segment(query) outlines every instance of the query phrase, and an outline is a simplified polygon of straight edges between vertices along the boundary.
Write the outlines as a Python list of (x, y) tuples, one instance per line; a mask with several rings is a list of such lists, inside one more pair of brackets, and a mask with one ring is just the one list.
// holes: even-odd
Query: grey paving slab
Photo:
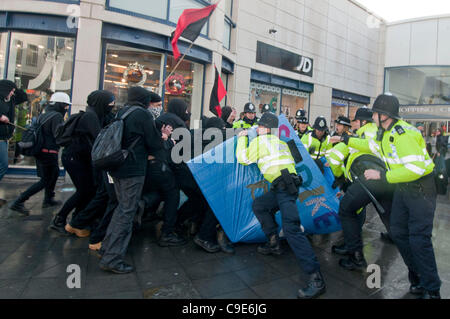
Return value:
[(232, 273), (228, 273), (204, 279), (194, 280), (192, 281), (194, 286), (204, 298), (210, 298), (216, 296), (241, 290), (248, 287), (236, 274)]

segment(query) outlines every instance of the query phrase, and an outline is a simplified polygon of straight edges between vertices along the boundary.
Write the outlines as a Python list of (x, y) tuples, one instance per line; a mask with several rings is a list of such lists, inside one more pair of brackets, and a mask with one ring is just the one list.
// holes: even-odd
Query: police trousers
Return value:
[(279, 191), (271, 190), (263, 196), (256, 198), (253, 204), (253, 211), (260, 223), (263, 231), (267, 237), (271, 236), (278, 233), (278, 226), (275, 220), (275, 215), (277, 211), (281, 211), (283, 232), (301, 267), (305, 273), (310, 274), (314, 273), (320, 270), (320, 266), (313, 250), (305, 234), (301, 229), (300, 219), (296, 203), (298, 194), (289, 194), (285, 191)]
[(431, 238), (432, 234), (434, 215), (436, 207), (436, 190), (434, 182), (434, 174), (430, 174), (417, 183), (401, 184), (397, 185), (394, 195), (391, 218), (391, 232), (392, 238), (397, 246), (404, 261), (411, 273), (418, 275), (420, 280), (420, 284), (425, 290), (434, 292), (440, 290), (441, 282), (439, 277)]
[[(345, 243), (347, 250), (350, 252), (362, 251), (363, 247), (361, 215), (357, 214), (360, 209), (371, 203), (371, 199), (359, 182), (353, 182), (348, 188), (339, 205), (339, 216), (342, 226)], [(388, 185), (384, 185), (379, 181), (366, 181), (364, 184), (385, 210), (384, 215), (378, 212), (381, 220), (389, 233), (390, 233), (390, 220), (393, 192), (393, 188)]]

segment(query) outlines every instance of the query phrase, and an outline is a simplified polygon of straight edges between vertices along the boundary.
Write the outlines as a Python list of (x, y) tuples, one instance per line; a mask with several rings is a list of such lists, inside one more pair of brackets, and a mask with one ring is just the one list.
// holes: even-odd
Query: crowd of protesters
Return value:
[[(99, 268), (118, 274), (133, 272), (135, 267), (126, 263), (124, 259), (134, 229), (139, 228), (145, 218), (160, 218), (157, 234), (158, 246), (165, 247), (186, 245), (189, 235), (193, 236), (194, 243), (209, 253), (224, 252), (233, 255), (234, 249), (185, 162), (173, 161), (172, 151), (186, 136), (175, 139), (174, 130), (182, 128), (190, 132), (192, 150), (190, 160), (199, 153), (194, 149), (196, 130), (189, 130), (191, 117), (188, 106), (183, 99), (171, 99), (164, 112), (161, 96), (141, 87), (131, 87), (128, 91), (128, 103), (114, 115), (115, 98), (112, 93), (102, 90), (94, 91), (87, 97), (87, 109), (64, 119), (72, 101), (66, 93), (57, 92), (52, 95), (44, 112), (36, 121), (41, 125), (42, 148), (35, 157), (39, 181), (23, 192), (8, 207), (26, 217), (30, 212), (24, 205), (30, 197), (45, 189), (43, 208), (60, 207), (49, 226), (49, 231), (90, 238), (89, 248), (97, 252), (100, 257)], [(330, 135), (326, 119), (319, 116), (311, 127), (305, 113), (300, 111), (296, 116), (296, 130), (303, 143), (321, 170), (325, 170), (321, 158), (326, 158), (336, 178), (335, 188), (339, 187), (341, 200), (339, 212), (343, 225), (345, 244), (333, 247), (333, 252), (345, 256), (338, 264), (348, 270), (360, 269), (367, 266), (362, 250), (361, 229), (365, 219), (365, 208), (372, 200), (364, 187), (354, 180), (364, 179), (366, 186), (381, 203), (384, 208), (380, 216), (386, 228), (383, 238), (397, 245), (409, 271), (410, 292), (426, 298), (438, 298), (440, 285), (431, 242), (431, 232), (436, 200), (431, 178), (434, 166), (427, 151), (425, 142), (417, 129), (400, 120), (398, 113), (398, 100), (390, 95), (381, 95), (375, 102), (373, 110), (360, 109), (354, 119), (339, 117), (336, 121), (336, 132)], [(257, 250), (263, 254), (281, 255), (281, 249), (273, 218), (273, 211), (281, 210), (287, 240), (304, 270), (310, 277), (307, 288), (299, 290), (299, 298), (315, 298), (325, 292), (325, 282), (316, 258), (304, 233), (300, 231), (300, 221), (295, 203), (302, 180), (296, 175), (294, 159), (284, 143), (270, 134), (270, 130), (278, 127), (278, 120), (268, 106), (261, 119), (256, 118), (256, 106), (247, 102), (239, 119), (235, 108), (223, 107), (220, 117), (202, 118), (202, 130), (214, 128), (226, 136), (225, 129), (240, 129), (236, 158), (243, 165), (257, 163), (265, 177), (274, 186), (272, 192), (254, 200), (253, 209), (269, 241)], [(116, 119), (124, 119), (122, 147), (130, 153), (121, 165), (108, 171), (94, 168), (91, 155), (94, 144), (101, 131)], [(8, 169), (8, 142), (14, 131), (15, 106), (26, 101), (26, 94), (11, 81), (0, 80), (0, 181)], [(64, 203), (55, 200), (55, 186), (59, 175), (58, 154), (62, 146), (61, 160), (76, 189), (74, 194)], [(441, 131), (438, 137), (437, 153), (446, 153), (448, 140)], [(247, 148), (247, 129), (256, 128), (258, 136)], [(410, 198), (411, 192), (425, 188), (424, 198)], [(395, 158), (383, 151), (387, 145), (396, 149)], [(180, 206), (180, 191), (186, 195), (187, 200)], [(211, 141), (202, 139), (202, 153)], [(419, 216), (418, 209), (429, 214), (424, 217)], [(295, 184), (294, 191), (287, 187)], [(260, 154), (266, 148), (267, 154)]]

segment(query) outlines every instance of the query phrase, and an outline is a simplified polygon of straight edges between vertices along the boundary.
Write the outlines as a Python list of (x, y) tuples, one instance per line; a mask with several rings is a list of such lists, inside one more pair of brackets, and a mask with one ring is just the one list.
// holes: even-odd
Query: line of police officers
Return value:
[[(422, 136), (416, 128), (401, 120), (399, 113), (399, 100), (394, 96), (385, 93), (376, 99), (372, 110), (365, 108), (358, 110), (353, 120), (343, 117), (337, 118), (335, 136), (330, 136), (325, 117), (318, 117), (311, 129), (303, 111), (296, 112), (297, 133), (322, 172), (324, 168), (320, 159), (325, 156), (336, 179), (333, 187), (341, 190), (338, 195), (341, 199), (339, 210), (345, 244), (333, 247), (332, 252), (346, 256), (339, 261), (339, 265), (348, 270), (366, 269), (367, 265), (363, 252), (362, 229), (365, 219), (365, 208), (369, 203), (373, 203), (387, 231), (382, 237), (395, 243), (409, 271), (410, 293), (419, 295), (424, 299), (439, 299), (441, 282), (439, 278), (431, 238), (436, 201), (436, 189), (433, 170), (434, 164), (428, 153)], [(270, 192), (256, 199), (253, 204), (253, 211), (269, 241), (258, 248), (258, 253), (280, 255), (281, 251), (274, 214), (281, 210), (284, 234), (302, 268), (310, 277), (306, 288), (298, 290), (298, 298), (306, 299), (317, 297), (325, 292), (326, 286), (316, 257), (303, 231), (295, 202), (303, 179), (296, 174), (294, 159), (287, 144), (271, 133), (271, 129), (278, 129), (278, 118), (268, 111), (268, 106), (264, 107), (261, 120), (257, 123), (255, 106), (249, 102), (245, 107), (245, 118), (235, 123), (234, 127), (246, 129), (257, 126), (258, 137), (248, 145), (247, 130), (242, 131), (239, 135), (236, 157), (241, 164), (246, 165), (256, 163), (267, 181), (272, 184)], [(349, 133), (352, 126), (354, 133)]]

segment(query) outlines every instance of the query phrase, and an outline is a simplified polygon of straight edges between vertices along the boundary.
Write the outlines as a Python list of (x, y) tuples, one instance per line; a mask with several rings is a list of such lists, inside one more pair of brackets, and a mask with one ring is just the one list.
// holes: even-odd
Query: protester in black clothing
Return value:
[[(175, 177), (173, 172), (169, 165), (170, 159), (170, 152), (175, 143), (169, 138), (163, 143), (164, 148), (159, 150), (155, 150), (149, 154), (147, 166), (147, 170), (142, 198), (144, 202), (144, 207), (154, 206), (155, 192), (159, 194), (158, 198), (164, 202), (164, 206), (163, 217), (164, 221), (161, 231), (161, 235), (158, 239), (158, 245), (163, 247), (184, 245), (188, 242), (174, 231), (177, 218), (177, 214), (180, 198), (180, 190), (177, 185)], [(156, 120), (156, 125), (159, 130), (168, 137), (172, 134), (173, 128), (181, 127), (185, 124), (180, 118), (172, 113), (166, 113), (156, 119), (162, 108), (160, 102), (161, 98), (153, 92), (149, 110)]]
[[(198, 189), (200, 191), (198, 195), (201, 197), (203, 211), (204, 213), (198, 233), (194, 239), (194, 243), (195, 243), (209, 253), (215, 253), (221, 251), (228, 253), (234, 253), (234, 249), (225, 233), (221, 227), (216, 217), (200, 190)], [(225, 123), (221, 118), (213, 117), (208, 120), (204, 128), (206, 130), (212, 129), (219, 130), (217, 135), (222, 134), (222, 138), (226, 136), (225, 129)], [(216, 142), (213, 138), (210, 140), (203, 140), (203, 150), (204, 152), (206, 147), (213, 147), (221, 144), (224, 138)]]
[(449, 136), (445, 136), (444, 134), (444, 130), (442, 128), (438, 128), (438, 129), (436, 132), (437, 137), (436, 140), (436, 151), (438, 154), (438, 156), (442, 155), (445, 159), (447, 153), (448, 147)]
[(117, 113), (119, 118), (134, 106), (138, 107), (124, 120), (124, 124), (122, 145), (123, 149), (128, 149), (134, 144), (131, 155), (127, 157), (124, 163), (116, 169), (110, 170), (119, 204), (114, 212), (100, 251), (102, 257), (99, 265), (102, 270), (122, 274), (134, 271), (134, 267), (125, 263), (124, 259), (132, 233), (133, 222), (138, 206), (138, 202), (141, 197), (144, 184), (148, 159), (149, 154), (157, 152), (163, 148), (163, 140), (161, 132), (156, 127), (153, 118), (148, 110), (151, 100), (150, 91), (140, 87), (133, 87), (128, 90), (128, 104)]
[[(0, 182), (8, 170), (9, 159), (8, 152), (8, 140), (12, 137), (14, 132), (15, 106), (28, 100), (26, 93), (22, 90), (18, 90), (14, 82), (7, 80), (0, 80)], [(0, 207), (6, 204), (6, 200), (0, 198)]]
[[(91, 158), (92, 146), (104, 123), (105, 117), (114, 105), (114, 95), (106, 91), (95, 91), (88, 96), (86, 112), (82, 112), (81, 118), (79, 120), (73, 134), (71, 143), (65, 147), (62, 153), (62, 162), (73, 183), (76, 188), (76, 192), (68, 199), (51, 223), (49, 228), (64, 234), (68, 231), (72, 234), (76, 232), (69, 226), (65, 229), (68, 215), (75, 209), (74, 216), (86, 207), (96, 194), (96, 188), (98, 184), (99, 178), (94, 175)], [(85, 237), (89, 236), (89, 231), (84, 230), (76, 233), (80, 237)]]
[(225, 123), (226, 128), (233, 128), (233, 123), (235, 122), (237, 113), (235, 109), (231, 107), (227, 106), (226, 106), (222, 108), (222, 114), (221, 118)]
[[(65, 230), (80, 237), (84, 237), (88, 235), (90, 226), (98, 219), (103, 217), (104, 214), (108, 212), (112, 212), (115, 208), (117, 200), (113, 197), (111, 202), (108, 193), (105, 183), (109, 183), (105, 172), (93, 170), (94, 176), (97, 187), (97, 191), (94, 197), (85, 208), (73, 216), (71, 222), (65, 225)], [(77, 127), (76, 132), (81, 130), (86, 125), (88, 120), (91, 118), (95, 120), (98, 118), (98, 123), (90, 124), (97, 128), (99, 124), (102, 129), (109, 124), (114, 118), (112, 111), (115, 103), (113, 94), (107, 91), (95, 91), (88, 96), (88, 107), (87, 112), (94, 111), (97, 117), (92, 116), (90, 117), (82, 115)], [(88, 144), (92, 142), (87, 139)], [(94, 242), (91, 244), (98, 244), (98, 242)]]
[(55, 206), (62, 203), (53, 199), (55, 195), (54, 191), (59, 174), (58, 155), (59, 147), (56, 143), (55, 137), (57, 128), (64, 121), (64, 117), (71, 103), (68, 95), (61, 92), (57, 92), (51, 97), (50, 102), (46, 109), (46, 112), (38, 118), (39, 123), (43, 123), (42, 128), (42, 137), (43, 143), (41, 152), (35, 156), (37, 169), (37, 174), (41, 181), (34, 184), (21, 194), (10, 207), (13, 210), (18, 212), (23, 215), (27, 216), (30, 212), (25, 208), (24, 203), (32, 196), (45, 188), (45, 195), (42, 207), (45, 208)]

